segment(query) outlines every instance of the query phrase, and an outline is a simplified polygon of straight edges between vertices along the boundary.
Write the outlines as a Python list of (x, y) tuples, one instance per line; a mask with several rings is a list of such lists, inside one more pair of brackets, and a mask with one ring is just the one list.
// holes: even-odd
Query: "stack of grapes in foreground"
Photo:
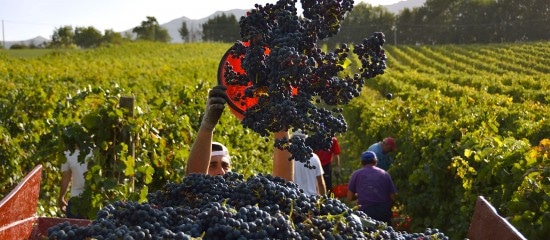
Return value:
[(257, 175), (244, 179), (243, 175), (235, 173), (228, 173), (223, 176), (212, 176), (201, 174), (192, 174), (184, 178), (181, 184), (169, 183), (163, 189), (148, 195), (148, 202), (144, 203), (118, 201), (110, 204), (98, 211), (96, 219), (88, 226), (71, 225), (67, 222), (59, 224), (48, 229), (48, 239), (449, 239), (446, 235), (435, 229), (427, 229), (422, 233), (412, 233), (396, 231), (390, 226), (370, 218), (362, 212), (350, 208), (338, 199), (325, 196), (308, 196), (295, 184), (270, 175)]

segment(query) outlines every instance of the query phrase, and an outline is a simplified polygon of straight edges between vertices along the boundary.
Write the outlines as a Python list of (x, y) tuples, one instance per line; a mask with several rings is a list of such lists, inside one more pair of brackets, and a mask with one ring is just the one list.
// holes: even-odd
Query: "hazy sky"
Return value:
[[(193, 19), (200, 19), (206, 17), (219, 10), (244, 9), (251, 9), (256, 4), (274, 3), (278, 0), (160, 0), (154, 1), (148, 0), (40, 0), (0, 0), (0, 19), (2, 23), (0, 40), (11, 41), (27, 40), (39, 36), (50, 38), (55, 29), (68, 25), (74, 27), (87, 27), (92, 26), (101, 31), (108, 29), (118, 32), (127, 30), (139, 25), (149, 16), (155, 17), (160, 25), (184, 16)], [(389, 5), (402, 0), (355, 0), (356, 4), (361, 1), (376, 5)]]

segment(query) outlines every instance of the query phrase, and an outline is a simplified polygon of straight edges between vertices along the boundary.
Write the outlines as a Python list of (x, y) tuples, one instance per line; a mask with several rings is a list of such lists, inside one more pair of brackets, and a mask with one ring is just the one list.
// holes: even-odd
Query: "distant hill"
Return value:
[(6, 41), (5, 43), (5, 47), (3, 48), (9, 49), (12, 45), (19, 44), (29, 46), (33, 45), (39, 47), (43, 45), (45, 43), (49, 41), (50, 40), (41, 36), (37, 36), (37, 37), (31, 39), (19, 41)]
[(408, 0), (404, 1), (401, 1), (394, 4), (388, 5), (382, 5), (387, 8), (389, 12), (391, 12), (395, 14), (398, 14), (400, 11), (405, 9), (406, 8), (413, 9), (411, 8), (419, 7), (423, 6), (426, 1), (427, 0)]
[[(195, 20), (184, 17), (178, 18), (166, 23), (159, 25), (167, 30), (172, 39), (172, 42), (179, 43), (183, 42), (179, 33), (178, 30), (181, 26), (183, 21), (185, 21), (187, 25), (187, 28), (190, 33), (190, 36), (194, 32), (202, 32), (202, 25), (212, 18), (225, 14), (226, 16), (233, 15), (237, 18), (237, 22), (242, 16), (244, 16), (248, 10), (240, 9), (232, 9), (234, 10), (222, 11), (218, 11), (214, 13), (207, 17)], [(197, 41), (203, 38), (198, 34), (193, 35), (193, 41)], [(133, 30), (127, 30), (131, 33)]]

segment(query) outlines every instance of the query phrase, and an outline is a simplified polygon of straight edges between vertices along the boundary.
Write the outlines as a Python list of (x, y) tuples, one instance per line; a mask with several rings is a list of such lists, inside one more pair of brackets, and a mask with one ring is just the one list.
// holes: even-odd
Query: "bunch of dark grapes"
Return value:
[(422, 233), (409, 233), (395, 230), (384, 223), (374, 220), (362, 212), (348, 207), (338, 199), (325, 196), (309, 196), (294, 183), (269, 175), (252, 176), (245, 180), (243, 176), (236, 173), (228, 173), (223, 176), (212, 176), (200, 174), (188, 175), (180, 184), (172, 183), (165, 185), (163, 189), (149, 194), (146, 202), (116, 201), (98, 211), (96, 219), (87, 226), (72, 225), (68, 222), (56, 225), (48, 229), (48, 239), (66, 239), (191, 239), (338, 239), (449, 239), (437, 229), (427, 229)]
[[(318, 41), (335, 35), (339, 32), (341, 23), (345, 15), (353, 9), (353, 0), (300, 0), (303, 11), (303, 17), (299, 17), (295, 5), (297, 0), (280, 0), (273, 4), (257, 5), (239, 20), (241, 38), (230, 50), (232, 57), (241, 58), (241, 65), (246, 73), (236, 73), (230, 64), (226, 64), (224, 76), (228, 85), (248, 86), (243, 95), (237, 96), (232, 100), (239, 102), (248, 98), (258, 98), (258, 103), (245, 111), (242, 124), (263, 136), (269, 136), (270, 132), (300, 129), (314, 140), (306, 140), (307, 148), (298, 147), (290, 148), (294, 141), (287, 139), (277, 142), (274, 146), (289, 150), (296, 161), (307, 162), (312, 151), (320, 149), (330, 149), (332, 137), (347, 130), (347, 125), (341, 113), (341, 106), (346, 104), (359, 95), (365, 80), (384, 73), (386, 56), (382, 47), (385, 41), (383, 33), (374, 33), (371, 37), (364, 39), (362, 44), (356, 44), (352, 52), (346, 43), (331, 52), (323, 52), (317, 44)], [(362, 65), (359, 72), (351, 76), (342, 73), (350, 61), (348, 57), (352, 53), (356, 54)], [(328, 110), (318, 105), (322, 104), (333, 109)], [(265, 54), (268, 48), (270, 54)]]

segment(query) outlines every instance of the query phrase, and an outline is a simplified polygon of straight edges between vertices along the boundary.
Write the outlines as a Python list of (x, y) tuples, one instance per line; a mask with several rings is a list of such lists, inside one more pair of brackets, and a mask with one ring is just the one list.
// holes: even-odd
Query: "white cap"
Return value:
[(301, 138), (306, 138), (309, 136), (303, 132), (303, 131), (299, 129), (295, 131), (294, 131), (292, 135), (293, 136), (295, 136)]
[(211, 157), (216, 156), (224, 156), (222, 159), (222, 161), (224, 161), (228, 163), (231, 163), (230, 156), (227, 148), (222, 144), (218, 142), (212, 142), (212, 150)]

